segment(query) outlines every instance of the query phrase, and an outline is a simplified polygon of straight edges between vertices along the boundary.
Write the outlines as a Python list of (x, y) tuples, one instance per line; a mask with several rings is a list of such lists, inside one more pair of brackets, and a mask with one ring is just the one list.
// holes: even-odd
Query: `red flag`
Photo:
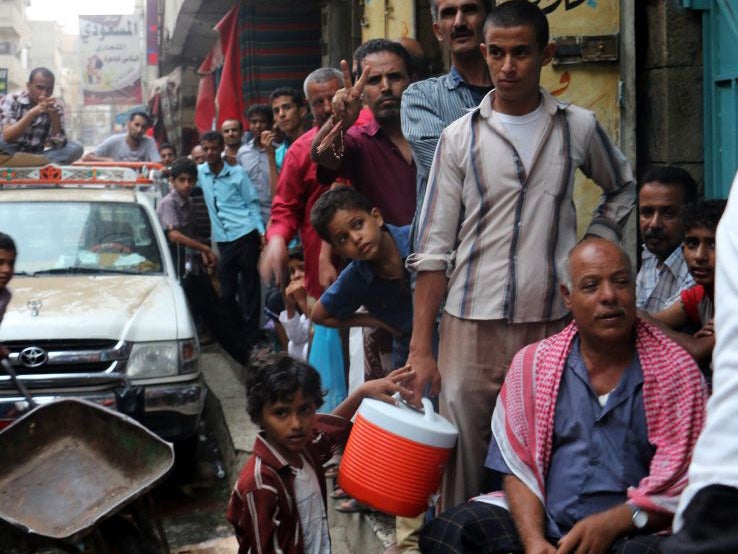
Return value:
[[(217, 115), (217, 129), (225, 119), (235, 119), (242, 120), (243, 109), (242, 82), (240, 63), (240, 49), (238, 27), (238, 6), (234, 6), (216, 25), (215, 29), (218, 33), (218, 40), (200, 66), (197, 72), (201, 75), (196, 106), (195, 123), (200, 132), (213, 129), (213, 121)], [(214, 71), (222, 66), (221, 79), (216, 93), (214, 82)]]
[(195, 125), (199, 132), (202, 133), (212, 130), (215, 117), (215, 98), (214, 75), (211, 73), (200, 77), (195, 112)]
[(218, 129), (226, 119), (234, 119), (242, 121), (243, 107), (242, 84), (239, 35), (238, 28), (238, 6), (234, 6), (216, 26), (220, 34), (223, 58), (222, 74), (216, 95), (217, 117)]

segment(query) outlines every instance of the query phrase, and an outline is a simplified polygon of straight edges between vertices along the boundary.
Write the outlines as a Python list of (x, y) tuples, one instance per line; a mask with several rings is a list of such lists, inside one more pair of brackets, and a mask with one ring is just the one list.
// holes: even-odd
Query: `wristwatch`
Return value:
[(632, 520), (634, 527), (638, 530), (643, 530), (647, 526), (649, 519), (648, 513), (637, 506), (631, 503), (627, 503), (628, 508), (632, 511)]

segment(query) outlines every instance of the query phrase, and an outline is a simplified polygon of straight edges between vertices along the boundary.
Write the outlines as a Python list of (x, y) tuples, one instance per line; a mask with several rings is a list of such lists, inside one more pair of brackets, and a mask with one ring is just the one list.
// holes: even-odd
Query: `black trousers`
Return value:
[[(252, 341), (258, 333), (260, 317), (260, 282), (257, 266), (261, 245), (258, 231), (254, 231), (231, 242), (217, 242), (220, 255), (217, 270), (217, 275), (221, 288), (221, 297), (224, 305), (231, 317), (238, 321), (242, 321), (248, 340)], [(243, 308), (242, 312), (237, 301), (237, 295)]]
[(228, 354), (241, 364), (245, 364), (248, 360), (250, 345), (240, 319), (235, 319), (225, 308), (220, 298), (218, 298), (208, 275), (203, 269), (198, 275), (188, 274), (181, 281), (186, 296), (191, 310), (195, 318), (200, 317), (205, 323), (212, 334)]
[(713, 484), (700, 489), (691, 500), (683, 513), (683, 526), (676, 534), (665, 540), (661, 550), (666, 554), (735, 554), (738, 550), (738, 489), (727, 485)]
[[(444, 512), (435, 518), (422, 529), (420, 540), (420, 549), (425, 554), (435, 553), (442, 554), (453, 553), (457, 554), (466, 553), (470, 554), (523, 553), (524, 550), (510, 513), (503, 508), (482, 502), (467, 502)], [(659, 554), (658, 545), (662, 537), (652, 535), (645, 535), (636, 537), (619, 539), (609, 551), (613, 554)]]

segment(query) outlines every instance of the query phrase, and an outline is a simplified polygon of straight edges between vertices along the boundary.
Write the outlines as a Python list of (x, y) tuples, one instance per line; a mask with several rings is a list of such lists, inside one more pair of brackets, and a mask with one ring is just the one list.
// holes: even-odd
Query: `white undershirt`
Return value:
[(301, 454), (302, 468), (294, 468), (295, 473), (294, 488), (299, 516), (303, 533), (305, 554), (331, 554), (330, 540), (326, 513), (321, 491), (314, 469)]
[(493, 121), (500, 123), (504, 128), (508, 136), (517, 151), (526, 170), (526, 173), (530, 171), (533, 157), (545, 119), (546, 112), (542, 103), (533, 112), (520, 116), (515, 116), (502, 113), (493, 110), (492, 115)]
[(612, 391), (603, 395), (599, 395), (598, 397), (598, 401), (601, 407), (604, 408), (607, 403), (607, 401)]

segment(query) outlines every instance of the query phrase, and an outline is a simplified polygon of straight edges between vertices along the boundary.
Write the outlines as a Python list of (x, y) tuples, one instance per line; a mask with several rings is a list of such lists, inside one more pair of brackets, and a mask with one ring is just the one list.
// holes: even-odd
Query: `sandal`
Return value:
[(335, 504), (335, 510), (342, 513), (372, 513), (377, 511), (365, 504), (361, 503), (355, 499), (350, 498), (340, 501)]
[(330, 494), (330, 497), (336, 500), (341, 500), (350, 498), (348, 494), (341, 488), (337, 485), (336, 484)]

